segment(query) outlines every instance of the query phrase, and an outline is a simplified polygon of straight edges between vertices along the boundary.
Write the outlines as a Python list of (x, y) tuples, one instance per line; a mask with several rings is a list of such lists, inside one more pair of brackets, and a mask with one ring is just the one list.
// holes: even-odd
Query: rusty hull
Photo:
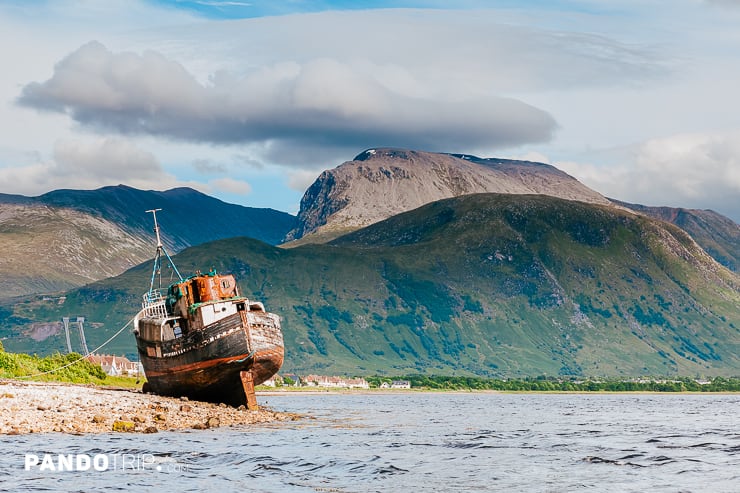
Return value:
[(255, 386), (272, 377), (281, 367), (285, 355), (279, 317), (264, 310), (262, 303), (252, 302), (232, 291), (218, 292), (224, 284), (223, 278), (233, 283), (231, 276), (213, 279), (209, 276), (196, 276), (183, 283), (171, 286), (167, 297), (142, 309), (135, 321), (135, 332), (138, 351), (147, 379), (145, 390), (168, 396), (186, 396), (190, 399), (236, 405), (248, 404), (240, 372), (248, 371)]

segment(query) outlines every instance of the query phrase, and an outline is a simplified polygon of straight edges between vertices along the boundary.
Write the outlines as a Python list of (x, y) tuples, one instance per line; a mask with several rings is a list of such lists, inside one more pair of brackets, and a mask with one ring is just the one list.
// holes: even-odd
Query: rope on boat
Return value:
[(13, 378), (20, 379), (26, 379), (33, 378), (55, 372), (69, 367), (85, 359), (89, 356), (94, 354), (98, 351), (104, 347), (124, 331), (134, 321), (135, 317), (132, 317), (127, 323), (112, 336), (102, 344), (90, 352), (87, 356), (83, 356), (63, 366), (56, 368), (43, 372), (31, 375), (19, 376)]

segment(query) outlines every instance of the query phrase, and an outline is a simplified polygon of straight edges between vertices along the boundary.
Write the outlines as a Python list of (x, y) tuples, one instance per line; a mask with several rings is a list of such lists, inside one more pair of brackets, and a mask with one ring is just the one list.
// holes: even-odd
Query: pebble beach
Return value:
[(205, 429), (228, 426), (242, 426), (279, 421), (300, 420), (300, 415), (279, 412), (263, 407), (254, 411), (247, 410), (244, 406), (236, 408), (220, 404), (215, 404), (143, 393), (139, 390), (111, 388), (55, 382), (31, 382), (12, 380), (0, 380), (0, 434), (8, 435), (32, 433), (92, 433), (125, 432), (153, 433), (170, 430)]

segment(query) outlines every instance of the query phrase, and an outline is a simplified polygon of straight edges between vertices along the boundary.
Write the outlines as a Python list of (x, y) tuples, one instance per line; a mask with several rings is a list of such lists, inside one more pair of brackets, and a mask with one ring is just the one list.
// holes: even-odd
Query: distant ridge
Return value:
[(34, 293), (45, 293), (68, 289), (117, 274), (152, 257), (152, 224), (148, 209), (161, 208), (164, 212), (158, 216), (163, 227), (163, 240), (172, 252), (208, 241), (236, 236), (250, 236), (271, 244), (277, 244), (294, 224), (294, 216), (270, 209), (258, 209), (229, 204), (189, 188), (180, 188), (164, 191), (145, 191), (121, 185), (91, 190), (57, 190), (35, 197), (0, 194), (0, 246), (3, 250), (0, 274), (5, 281), (0, 299)]
[(148, 235), (152, 230), (151, 217), (144, 211), (155, 208), (162, 208), (163, 239), (175, 250), (217, 239), (233, 236), (249, 236), (271, 244), (278, 244), (294, 221), (294, 217), (286, 213), (266, 208), (260, 209), (230, 204), (187, 187), (181, 187), (163, 191), (146, 191), (123, 185), (118, 185), (92, 190), (56, 190), (32, 199), (49, 206), (65, 207), (98, 215), (119, 225), (128, 232)]
[(740, 226), (730, 219), (712, 210), (703, 210), (667, 207), (658, 207), (627, 203), (613, 199), (609, 199), (614, 203), (643, 214), (674, 224), (689, 233), (699, 245), (723, 265), (736, 272), (740, 271)]

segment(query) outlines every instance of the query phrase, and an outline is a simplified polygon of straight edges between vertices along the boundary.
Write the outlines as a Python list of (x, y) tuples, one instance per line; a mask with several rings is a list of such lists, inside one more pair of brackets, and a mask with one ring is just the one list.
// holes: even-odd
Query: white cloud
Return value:
[(92, 189), (110, 185), (125, 184), (139, 188), (162, 190), (178, 186), (190, 186), (194, 184), (181, 182), (174, 176), (164, 171), (154, 155), (121, 138), (101, 138), (90, 140), (61, 140), (56, 143), (52, 158), (26, 166), (0, 168), (0, 182), (13, 184), (13, 193), (28, 195), (37, 195), (59, 188)]
[(120, 138), (105, 138), (92, 141), (68, 140), (58, 142), (55, 148), (54, 157), (57, 166), (50, 170), (53, 174), (59, 177), (88, 177), (105, 180), (148, 179), (161, 177), (163, 170), (152, 153), (140, 149), (128, 141)]
[(316, 180), (323, 170), (319, 169), (317, 170), (292, 170), (287, 173), (287, 185), (292, 189), (298, 191), (303, 192), (309, 188), (312, 183)]
[(628, 156), (620, 152), (625, 157), (610, 166), (563, 161), (554, 164), (605, 195), (621, 200), (649, 205), (666, 205), (676, 207), (711, 208), (740, 222), (740, 131), (718, 133), (684, 134), (649, 140), (632, 148)]
[[(712, 195), (717, 199), (728, 195), (738, 202), (740, 194), (740, 132), (721, 134), (688, 134), (650, 140), (639, 147), (636, 162), (637, 168), (645, 173), (645, 177), (636, 184), (643, 192), (654, 191), (666, 198), (676, 193), (695, 204), (697, 198)], [(656, 190), (649, 181), (652, 177), (656, 183), (658, 178), (663, 178), (661, 187)]]
[(242, 180), (237, 180), (229, 177), (225, 177), (209, 181), (209, 185), (213, 193), (218, 193), (222, 192), (230, 194), (241, 195), (247, 195), (251, 193), (252, 189), (251, 185), (247, 182)]
[(195, 170), (200, 174), (206, 175), (213, 174), (222, 174), (228, 171), (227, 167), (222, 163), (215, 162), (209, 159), (204, 158), (201, 158), (193, 160), (192, 165)]

